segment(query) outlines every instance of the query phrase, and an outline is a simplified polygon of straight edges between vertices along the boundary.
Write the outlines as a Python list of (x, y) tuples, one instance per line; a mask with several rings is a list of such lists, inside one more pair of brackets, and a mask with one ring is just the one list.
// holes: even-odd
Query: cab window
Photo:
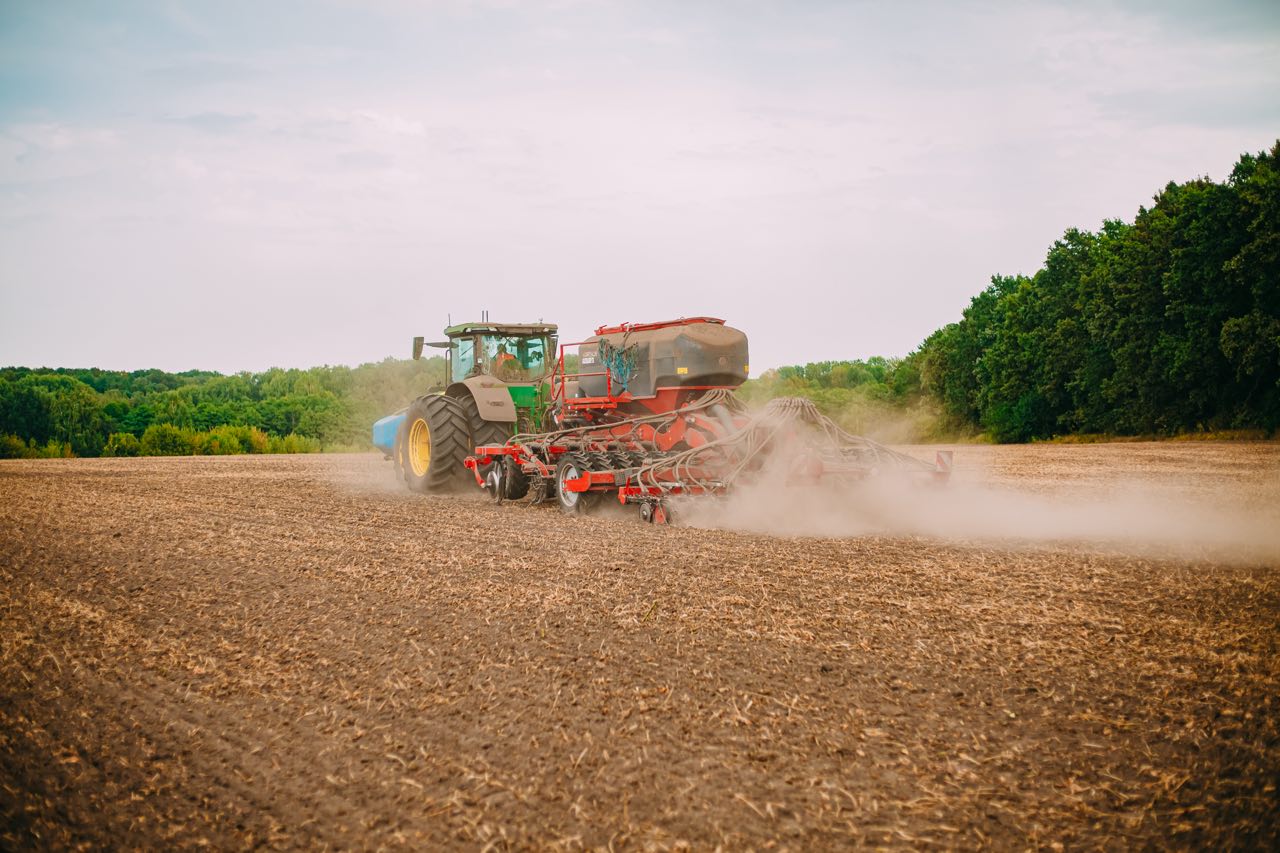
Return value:
[(481, 337), (482, 358), (487, 366), (487, 371), (497, 378), (509, 381), (520, 381), (536, 379), (546, 373), (547, 359), (547, 340), (542, 337), (509, 336), (504, 335), (485, 335)]
[(477, 366), (476, 360), (475, 338), (455, 338), (452, 342), (452, 362), (451, 379), (455, 382), (462, 381), (475, 372)]

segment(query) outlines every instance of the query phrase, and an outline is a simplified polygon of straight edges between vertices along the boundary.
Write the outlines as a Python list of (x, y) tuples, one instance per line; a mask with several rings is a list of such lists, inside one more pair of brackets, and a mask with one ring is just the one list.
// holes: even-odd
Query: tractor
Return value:
[[(724, 495), (737, 486), (753, 483), (792, 485), (863, 479), (892, 470), (944, 480), (950, 473), (950, 453), (940, 452), (933, 466), (842, 430), (804, 398), (779, 398), (753, 414), (732, 393), (749, 375), (747, 336), (716, 318), (692, 317), (654, 323), (601, 326), (585, 342), (560, 344), (553, 324), (463, 323), (445, 329), (446, 341), (428, 344), (415, 337), (414, 358), (428, 345), (446, 349), (446, 385), (374, 424), (373, 443), (394, 461), (411, 490), (440, 493), (471, 481), (498, 502), (529, 498), (534, 503), (554, 500), (566, 514), (586, 513), (604, 498), (639, 507), (642, 520), (664, 524), (672, 519), (673, 499), (703, 495)], [(577, 348), (577, 368), (566, 355)]]
[(443, 388), (415, 399), (407, 408), (373, 424), (373, 443), (396, 462), (410, 490), (427, 493), (449, 491), (469, 480), (464, 461), (477, 445), (503, 443), (516, 432), (535, 432), (544, 427), (557, 345), (557, 325), (540, 323), (516, 324), (493, 323), (486, 321), (452, 325), (444, 330), (445, 342), (426, 342), (422, 336), (413, 341), (413, 359), (420, 359), (425, 346), (445, 349), (446, 382)]

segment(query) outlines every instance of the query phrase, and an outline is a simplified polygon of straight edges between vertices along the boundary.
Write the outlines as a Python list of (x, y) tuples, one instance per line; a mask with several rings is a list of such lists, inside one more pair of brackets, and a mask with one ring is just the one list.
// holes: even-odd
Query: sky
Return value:
[(1280, 2), (741, 2), (568, 0), (62, 2), (0, 0), (0, 365), (232, 371), (364, 362), (408, 355), (414, 334), (436, 339), (450, 318), (559, 322), (563, 341), (581, 340), (599, 325), (711, 314), (748, 333), (753, 374), (787, 363), (908, 354), (932, 331), (954, 320), (994, 274), (1033, 273), (1062, 232), (1132, 217), (1167, 181), (1226, 177), (1240, 154), (1268, 149), (1280, 138)]

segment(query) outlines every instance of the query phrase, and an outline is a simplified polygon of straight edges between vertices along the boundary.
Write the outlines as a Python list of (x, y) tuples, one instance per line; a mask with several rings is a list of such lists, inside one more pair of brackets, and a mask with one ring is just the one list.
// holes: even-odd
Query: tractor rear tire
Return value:
[(513, 433), (514, 424), (504, 422), (486, 421), (480, 415), (478, 403), (471, 394), (467, 394), (458, 398), (459, 403), (465, 414), (470, 427), (471, 443), (468, 453), (473, 453), (476, 447), (493, 445), (504, 446)]
[(466, 415), (457, 400), (441, 395), (431, 395), (417, 398), (409, 408), (405, 423), (405, 434), (403, 455), (405, 478), (411, 490), (423, 493), (438, 493), (459, 488), (465, 481), (469, 473), (462, 463), (471, 451), (471, 437)]

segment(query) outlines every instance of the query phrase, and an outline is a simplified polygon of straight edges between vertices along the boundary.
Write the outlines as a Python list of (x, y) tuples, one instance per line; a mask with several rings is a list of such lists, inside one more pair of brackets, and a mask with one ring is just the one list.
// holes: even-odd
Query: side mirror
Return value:
[(424, 345), (424, 336), (416, 336), (413, 340), (413, 345), (412, 358), (418, 361), (421, 357)]

